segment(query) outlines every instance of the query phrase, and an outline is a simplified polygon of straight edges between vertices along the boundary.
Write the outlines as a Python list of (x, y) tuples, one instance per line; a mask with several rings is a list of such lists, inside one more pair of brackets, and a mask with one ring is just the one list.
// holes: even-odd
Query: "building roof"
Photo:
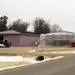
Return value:
[(56, 35), (60, 35), (63, 34), (61, 35), (66, 34), (73, 34), (74, 36), (75, 33), (73, 32), (66, 31), (62, 31), (60, 32), (48, 33), (45, 35), (54, 35), (52, 34)]
[(73, 33), (75, 32), (65, 31), (61, 31), (58, 33)]
[(16, 35), (23, 35), (34, 36), (38, 36), (40, 35), (29, 33), (23, 33), (13, 30), (6, 30), (8, 31), (4, 31), (0, 32), (0, 35), (11, 35), (9, 34)]
[(0, 32), (0, 35), (3, 34), (1, 35), (6, 34), (22, 34), (20, 32), (13, 30), (6, 30), (8, 31), (4, 31)]

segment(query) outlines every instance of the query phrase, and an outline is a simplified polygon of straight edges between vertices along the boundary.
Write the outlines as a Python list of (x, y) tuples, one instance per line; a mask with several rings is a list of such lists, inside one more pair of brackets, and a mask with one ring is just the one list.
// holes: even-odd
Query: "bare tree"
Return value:
[(26, 32), (27, 32), (27, 27), (28, 29), (29, 23), (28, 22), (24, 22), (20, 19), (17, 20), (13, 22), (13, 23), (9, 25), (9, 29), (12, 29), (23, 33)]
[(45, 33), (49, 33), (51, 30), (50, 29), (50, 25), (49, 21), (46, 21), (42, 18), (39, 17), (35, 19), (33, 23), (34, 33), (39, 34)]
[(59, 25), (55, 24), (54, 23), (51, 27), (51, 31), (52, 33), (57, 32), (63, 31), (62, 30), (62, 29)]
[(0, 19), (0, 31), (4, 31), (8, 29), (7, 28), (6, 24), (7, 24), (8, 17), (4, 15), (5, 16), (1, 16)]
[(9, 29), (11, 30), (12, 29), (18, 31), (19, 31), (19, 27), (21, 20), (19, 19), (17, 20), (13, 22), (11, 22), (13, 23), (9, 25)]

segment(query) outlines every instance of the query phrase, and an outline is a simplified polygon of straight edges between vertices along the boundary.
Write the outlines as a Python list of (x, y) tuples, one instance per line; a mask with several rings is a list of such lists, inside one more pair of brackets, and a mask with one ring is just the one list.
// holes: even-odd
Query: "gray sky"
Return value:
[(6, 15), (7, 17), (8, 15), (9, 21), (9, 22), (19, 19), (19, 18), (23, 20), (24, 21), (31, 22), (37, 17), (42, 17), (46, 20), (50, 20), (50, 23), (53, 24), (55, 23), (62, 27), (63, 29), (67, 31), (71, 31), (75, 32), (75, 0), (0, 0), (0, 16)]

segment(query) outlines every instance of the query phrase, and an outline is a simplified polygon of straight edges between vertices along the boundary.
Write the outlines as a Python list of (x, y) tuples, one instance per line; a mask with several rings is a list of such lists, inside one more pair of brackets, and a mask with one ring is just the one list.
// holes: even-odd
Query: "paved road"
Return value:
[(59, 71), (51, 75), (75, 75), (75, 66), (72, 66), (72, 67)]
[(34, 65), (32, 65), (25, 67), (27, 66), (19, 68), (11, 70), (0, 72), (0, 75), (75, 75), (75, 56), (70, 58), (57, 60), (53, 61), (50, 61), (38, 64)]

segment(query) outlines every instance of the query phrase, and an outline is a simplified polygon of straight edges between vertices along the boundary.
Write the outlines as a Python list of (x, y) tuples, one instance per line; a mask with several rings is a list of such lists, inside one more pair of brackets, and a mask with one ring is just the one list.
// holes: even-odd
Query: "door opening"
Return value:
[(0, 36), (0, 42), (3, 42), (3, 36)]

